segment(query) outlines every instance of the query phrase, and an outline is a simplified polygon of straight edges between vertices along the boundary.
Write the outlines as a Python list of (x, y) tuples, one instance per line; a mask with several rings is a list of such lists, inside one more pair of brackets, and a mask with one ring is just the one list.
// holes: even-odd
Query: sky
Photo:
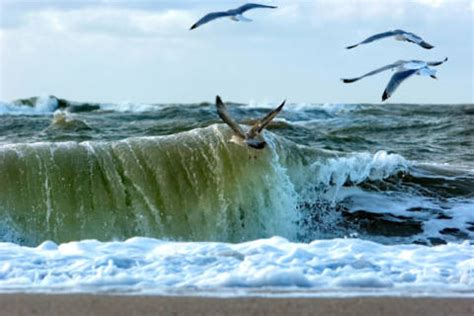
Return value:
[[(236, 102), (278, 102), (283, 99), (297, 103), (378, 103), (391, 75), (390, 71), (350, 84), (343, 84), (339, 78), (358, 76), (379, 67), (401, 59), (438, 60), (448, 57), (450, 61), (437, 68), (438, 81), (417, 75), (403, 83), (389, 101), (393, 103), (474, 103), (473, 22), (474, 0), (325, 0), (301, 1), (295, 0), (253, 1), (278, 6), (276, 10), (262, 9), (249, 11), (245, 15), (254, 21), (249, 23), (220, 19), (192, 31), (188, 28), (207, 12), (230, 9), (242, 5), (244, 1), (201, 1), (195, 0), (133, 1), (0, 0), (0, 100), (5, 101), (34, 96), (53, 95), (70, 100), (98, 102), (188, 103), (214, 100), (216, 94)], [(360, 41), (373, 34), (395, 29), (403, 29), (419, 35), (436, 48), (428, 51), (414, 44), (387, 39), (346, 51), (343, 47)]]

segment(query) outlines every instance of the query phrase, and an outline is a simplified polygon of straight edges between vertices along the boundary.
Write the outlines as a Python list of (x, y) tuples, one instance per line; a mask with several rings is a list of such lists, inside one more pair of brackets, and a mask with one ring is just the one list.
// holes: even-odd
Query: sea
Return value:
[[(474, 104), (343, 104), (289, 103), (263, 133), (268, 146), (260, 151), (229, 142), (233, 131), (218, 118), (214, 103), (168, 104), (76, 102), (51, 96), (0, 102), (0, 292), (156, 294), (160, 295), (265, 296), (348, 296), (371, 295), (430, 296), (474, 296)], [(251, 125), (278, 104), (253, 102), (246, 104), (228, 102), (230, 115), (244, 126)]]

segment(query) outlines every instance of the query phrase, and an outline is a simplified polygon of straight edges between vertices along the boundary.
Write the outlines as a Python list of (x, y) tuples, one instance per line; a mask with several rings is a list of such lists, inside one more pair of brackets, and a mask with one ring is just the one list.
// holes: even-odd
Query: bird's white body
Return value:
[(431, 68), (427, 66), (426, 67), (420, 68), (418, 72), (417, 71), (417, 75), (426, 76), (430, 76), (432, 77), (436, 75), (436, 69)]
[(398, 34), (400, 35), (396, 35), (395, 38), (396, 40), (401, 41), (406, 41), (406, 37), (402, 34)]
[(232, 136), (229, 141), (229, 142), (242, 146), (246, 146), (245, 139), (243, 139), (243, 138), (236, 135), (232, 135)]
[(428, 66), (426, 62), (418, 61), (408, 61), (410, 62), (406, 62), (399, 66), (400, 69), (407, 69), (405, 70), (414, 69), (420, 69)]
[(241, 14), (237, 14), (239, 15), (234, 15), (229, 18), (232, 20), (238, 22), (251, 22), (252, 20), (246, 17)]

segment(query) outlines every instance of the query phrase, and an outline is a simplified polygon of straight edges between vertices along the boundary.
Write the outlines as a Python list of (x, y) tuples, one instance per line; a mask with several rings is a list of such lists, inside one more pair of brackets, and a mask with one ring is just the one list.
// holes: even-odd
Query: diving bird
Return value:
[(405, 61), (401, 60), (396, 62), (379, 68), (358, 77), (347, 79), (340, 79), (345, 83), (351, 83), (359, 80), (368, 76), (374, 75), (381, 72), (391, 69), (395, 69), (395, 73), (392, 76), (382, 96), (382, 101), (384, 101), (390, 97), (404, 80), (415, 74), (420, 75), (429, 76), (433, 78), (433, 79), (437, 79), (436, 75), (436, 70), (429, 67), (434, 66), (438, 66), (442, 64), (448, 60), (447, 56), (444, 60), (440, 61), (428, 62), (417, 60), (413, 60)]
[(248, 3), (237, 8), (228, 10), (227, 11), (213, 12), (207, 14), (199, 20), (193, 25), (191, 26), (190, 31), (202, 25), (211, 21), (219, 18), (228, 17), (234, 21), (243, 21), (248, 22), (253, 21), (243, 16), (246, 11), (253, 9), (259, 8), (263, 8), (274, 9), (278, 7), (272, 6), (252, 3)]
[(261, 134), (263, 130), (275, 117), (282, 109), (285, 104), (286, 100), (283, 101), (278, 107), (271, 111), (264, 117), (256, 122), (246, 133), (241, 126), (234, 121), (229, 115), (225, 105), (219, 96), (216, 96), (216, 104), (217, 112), (220, 118), (233, 130), (234, 134), (229, 141), (241, 145), (246, 145), (252, 148), (257, 149), (262, 149), (266, 147), (266, 143)]
[(351, 46), (347, 46), (346, 49), (351, 49), (363, 44), (371, 43), (371, 42), (385, 38), (392, 37), (399, 41), (405, 41), (416, 44), (426, 49), (432, 49), (434, 46), (426, 42), (420, 37), (410, 32), (407, 32), (403, 30), (398, 29), (396, 30), (390, 31), (376, 34), (367, 38), (361, 42)]

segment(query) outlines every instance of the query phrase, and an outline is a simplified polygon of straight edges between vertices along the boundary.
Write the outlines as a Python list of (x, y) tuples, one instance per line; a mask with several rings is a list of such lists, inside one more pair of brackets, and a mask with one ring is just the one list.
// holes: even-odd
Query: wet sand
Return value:
[(0, 294), (0, 315), (48, 315), (52, 316), (61, 315), (73, 316), (78, 315), (110, 315), (114, 316), (127, 315), (241, 315), (249, 316), (254, 315), (399, 315), (405, 316), (412, 315), (467, 315), (474, 315), (474, 298), (438, 298), (426, 297), (420, 298), (398, 297), (312, 298), (273, 298), (251, 297), (221, 298), (210, 297), (164, 296), (99, 295), (87, 294)]

